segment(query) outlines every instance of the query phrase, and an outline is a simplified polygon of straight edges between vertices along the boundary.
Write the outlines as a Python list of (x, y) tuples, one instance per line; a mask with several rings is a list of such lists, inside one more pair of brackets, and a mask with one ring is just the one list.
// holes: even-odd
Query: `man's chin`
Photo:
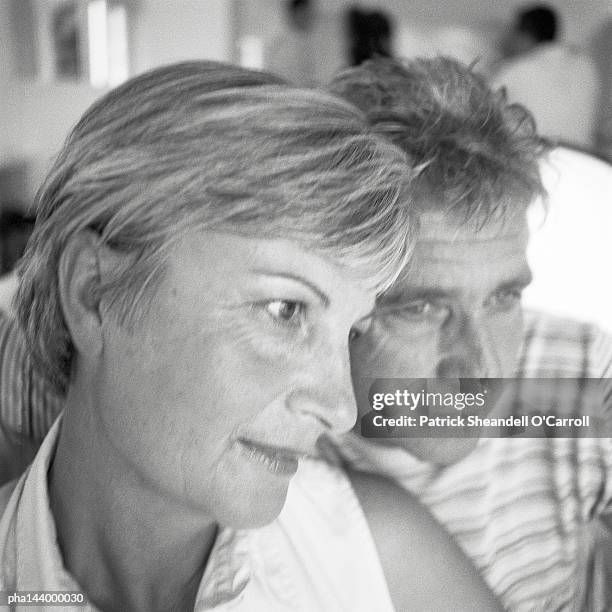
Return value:
[(448, 438), (435, 438), (397, 438), (384, 440), (385, 445), (390, 445), (401, 447), (420, 460), (424, 462), (442, 466), (450, 465), (459, 461), (473, 451), (478, 442), (478, 437)]

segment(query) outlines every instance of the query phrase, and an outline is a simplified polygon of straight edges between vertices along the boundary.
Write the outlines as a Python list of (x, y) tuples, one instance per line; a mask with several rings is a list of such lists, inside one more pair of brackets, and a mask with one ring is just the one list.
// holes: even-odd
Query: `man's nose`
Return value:
[(464, 314), (451, 317), (447, 322), (442, 332), (440, 358), (436, 368), (436, 375), (440, 378), (481, 378), (501, 376), (501, 369), (494, 341), (486, 321), (482, 321), (477, 317), (470, 314)]
[(289, 394), (288, 401), (289, 408), (300, 414), (305, 414), (316, 418), (328, 429), (336, 433), (344, 433), (352, 428), (357, 418), (357, 408), (351, 378), (348, 346), (341, 354), (328, 352), (325, 357), (309, 364), (300, 385)]

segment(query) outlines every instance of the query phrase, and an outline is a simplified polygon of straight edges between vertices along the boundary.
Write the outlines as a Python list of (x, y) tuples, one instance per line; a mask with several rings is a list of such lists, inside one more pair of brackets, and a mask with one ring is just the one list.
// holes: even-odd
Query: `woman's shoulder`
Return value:
[(18, 482), (18, 478), (7, 483), (0, 487), (0, 520), (6, 511), (9, 501), (13, 493)]
[(349, 479), (341, 467), (316, 459), (301, 460), (299, 470), (292, 480), (285, 505), (278, 519), (258, 533), (256, 540), (258, 553), (255, 557), (261, 559), (266, 568), (264, 575), (276, 577), (274, 581), (282, 586), (283, 597), (291, 598), (296, 610), (314, 610), (347, 609), (358, 611), (375, 610), (382, 612), (390, 612), (394, 610), (377, 553), (367, 522)]
[(452, 537), (414, 496), (390, 480), (380, 476), (351, 471), (350, 479), (368, 522), (395, 609), (425, 609), (436, 610), (451, 609), (459, 611), (482, 610), (493, 612), (501, 608), (487, 585), (472, 563), (455, 542)]

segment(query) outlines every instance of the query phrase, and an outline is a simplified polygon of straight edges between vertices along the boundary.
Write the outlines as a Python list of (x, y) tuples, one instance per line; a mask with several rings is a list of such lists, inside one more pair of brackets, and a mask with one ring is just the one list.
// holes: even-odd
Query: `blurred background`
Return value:
[[(570, 152), (585, 151), (601, 159), (612, 160), (612, 2), (608, 0), (549, 0), (543, 13), (524, 17), (529, 10), (543, 8), (521, 0), (411, 0), (370, 0), (357, 3), (343, 0), (0, 0), (0, 135), (0, 265), (3, 272), (11, 268), (32, 225), (26, 212), (54, 154), (79, 116), (99, 95), (130, 77), (161, 64), (195, 58), (236, 62), (253, 68), (268, 68), (304, 85), (322, 85), (338, 70), (376, 55), (408, 57), (441, 53), (474, 63), (496, 85), (506, 85), (510, 97), (528, 105), (536, 115), (540, 129), (569, 147)], [(578, 179), (562, 190), (572, 202), (585, 196), (582, 184), (590, 186), (589, 198), (603, 199), (608, 221), (612, 197), (609, 165), (595, 163), (595, 179), (589, 178), (590, 169), (579, 165)], [(612, 226), (594, 222), (601, 244), (612, 242)], [(550, 246), (540, 247), (541, 257), (548, 256), (551, 270), (559, 260)], [(611, 288), (599, 309), (612, 313)], [(612, 251), (595, 252), (603, 265), (612, 260)], [(556, 237), (555, 249), (567, 251), (567, 239)], [(591, 244), (590, 228), (581, 239)], [(559, 184), (556, 170), (549, 180)], [(578, 275), (585, 280), (583, 263)]]

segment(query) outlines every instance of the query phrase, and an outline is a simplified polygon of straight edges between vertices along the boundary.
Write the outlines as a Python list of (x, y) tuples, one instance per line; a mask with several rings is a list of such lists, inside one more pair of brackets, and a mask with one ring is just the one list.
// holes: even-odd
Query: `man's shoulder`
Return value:
[(535, 310), (525, 310), (523, 332), (525, 341), (537, 341), (543, 345), (557, 347), (562, 346), (572, 349), (592, 344), (594, 340), (600, 337), (611, 337), (594, 324)]
[(561, 316), (539, 310), (526, 308), (524, 311), (524, 328), (526, 331), (533, 330), (544, 332), (552, 333), (566, 337), (573, 338), (589, 330), (593, 331), (600, 329), (594, 324), (582, 321), (569, 317)]
[(553, 375), (561, 377), (602, 378), (612, 376), (612, 336), (593, 324), (537, 311), (526, 311), (524, 317), (523, 346), (519, 360), (519, 375), (526, 377)]

